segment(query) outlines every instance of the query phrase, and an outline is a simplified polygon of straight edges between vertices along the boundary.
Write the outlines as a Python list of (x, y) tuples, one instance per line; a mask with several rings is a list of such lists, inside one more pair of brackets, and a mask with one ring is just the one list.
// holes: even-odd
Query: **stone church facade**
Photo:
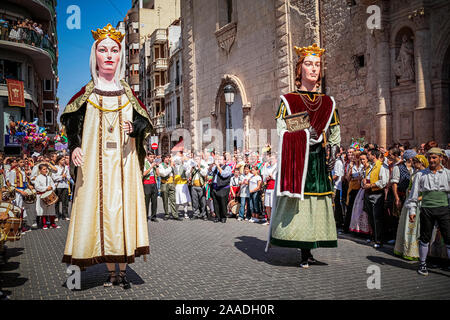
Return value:
[[(363, 137), (368, 141), (385, 146), (397, 141), (414, 145), (432, 139), (443, 144), (450, 141), (450, 119), (449, 115), (450, 91), (450, 2), (445, 0), (262, 0), (181, 0), (183, 52), (184, 109), (187, 128), (191, 134), (190, 146), (198, 148), (210, 142), (219, 139), (213, 132), (207, 137), (208, 128), (223, 132), (228, 128), (243, 133), (242, 138), (224, 135), (222, 145), (249, 150), (260, 150), (267, 143), (276, 142), (275, 117), (281, 95), (294, 90), (294, 69), (297, 58), (292, 46), (308, 46), (315, 42), (325, 49), (323, 91), (335, 98), (341, 121), (342, 145), (349, 146), (352, 138)], [(235, 90), (234, 105), (226, 106), (223, 91), (229, 83)]]

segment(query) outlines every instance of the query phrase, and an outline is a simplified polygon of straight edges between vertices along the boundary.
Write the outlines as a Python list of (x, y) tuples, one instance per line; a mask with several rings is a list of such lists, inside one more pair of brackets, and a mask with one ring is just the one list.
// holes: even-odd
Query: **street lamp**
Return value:
[(234, 102), (235, 94), (235, 90), (233, 86), (229, 84), (227, 85), (226, 85), (224, 89), (225, 103), (229, 106), (233, 104)]
[[(224, 92), (226, 107), (226, 115), (227, 129), (231, 129), (232, 125), (231, 116), (231, 106), (234, 102), (235, 96), (235, 88), (231, 85), (229, 84), (224, 87)], [(227, 136), (228, 143), (231, 142), (231, 137), (229, 136), (232, 132), (228, 131), (226, 132)]]

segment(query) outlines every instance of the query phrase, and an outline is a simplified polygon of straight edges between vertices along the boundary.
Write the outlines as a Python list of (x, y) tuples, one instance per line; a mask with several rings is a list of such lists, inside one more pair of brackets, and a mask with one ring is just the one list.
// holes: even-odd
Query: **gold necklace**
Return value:
[[(318, 110), (321, 107), (322, 103), (322, 96), (320, 95), (319, 94), (317, 100), (315, 100), (316, 102), (311, 103), (308, 101), (306, 101), (310, 99), (308, 98), (303, 97), (303, 94), (300, 93), (300, 96), (304, 104), (309, 111), (314, 112)], [(317, 104), (317, 108), (313, 109), (314, 107), (312, 106), (316, 106)], [(310, 107), (311, 105), (311, 109)]]
[[(105, 114), (105, 118), (109, 125), (107, 129), (108, 132), (111, 133), (114, 131), (114, 125), (118, 117), (119, 113), (120, 112), (117, 112), (112, 122), (110, 122), (107, 116), (107, 114)], [(98, 102), (99, 100), (100, 108), (104, 110), (103, 107), (103, 96), (98, 96), (97, 98)], [(121, 96), (118, 96), (118, 105), (122, 104), (121, 103)], [(108, 110), (106, 111), (110, 111), (112, 110)]]
[(100, 110), (106, 112), (116, 112), (121, 110), (127, 106), (130, 102), (130, 101), (121, 106), (121, 96), (118, 96), (118, 101), (119, 101), (117, 109), (110, 110), (108, 109), (104, 109), (102, 105), (102, 103), (100, 103), (100, 97), (103, 97), (101, 96), (97, 96), (97, 94), (95, 94), (100, 104), (101, 105), (98, 105), (93, 102), (89, 99), (86, 100), (91, 104), (91, 105)]

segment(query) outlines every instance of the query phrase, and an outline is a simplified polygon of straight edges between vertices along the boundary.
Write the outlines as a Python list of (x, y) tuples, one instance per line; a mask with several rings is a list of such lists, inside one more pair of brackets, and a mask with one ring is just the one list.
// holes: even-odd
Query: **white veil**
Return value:
[[(119, 65), (116, 70), (114, 78), (114, 82), (119, 90), (123, 88), (119, 81), (125, 78), (125, 41), (125, 36), (120, 45), (120, 56)], [(96, 59), (96, 42), (94, 42), (91, 48), (90, 63), (90, 68), (92, 79), (96, 87), (98, 86), (98, 75)]]

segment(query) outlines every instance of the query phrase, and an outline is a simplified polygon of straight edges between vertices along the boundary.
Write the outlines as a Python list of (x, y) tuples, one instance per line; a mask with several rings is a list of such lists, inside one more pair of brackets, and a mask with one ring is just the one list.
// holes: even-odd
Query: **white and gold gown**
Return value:
[[(133, 263), (136, 256), (144, 255), (149, 253), (149, 245), (146, 210), (142, 181), (142, 175), (139, 164), (135, 139), (125, 134), (119, 125), (125, 121), (133, 121), (133, 108), (126, 94), (118, 96), (105, 96), (92, 92), (86, 102), (86, 110), (83, 129), (81, 147), (83, 154), (83, 164), (77, 169), (77, 173), (71, 217), (64, 254), (63, 262), (85, 267), (100, 263)], [(101, 111), (98, 107), (108, 110), (114, 110), (126, 104), (120, 111)]]

